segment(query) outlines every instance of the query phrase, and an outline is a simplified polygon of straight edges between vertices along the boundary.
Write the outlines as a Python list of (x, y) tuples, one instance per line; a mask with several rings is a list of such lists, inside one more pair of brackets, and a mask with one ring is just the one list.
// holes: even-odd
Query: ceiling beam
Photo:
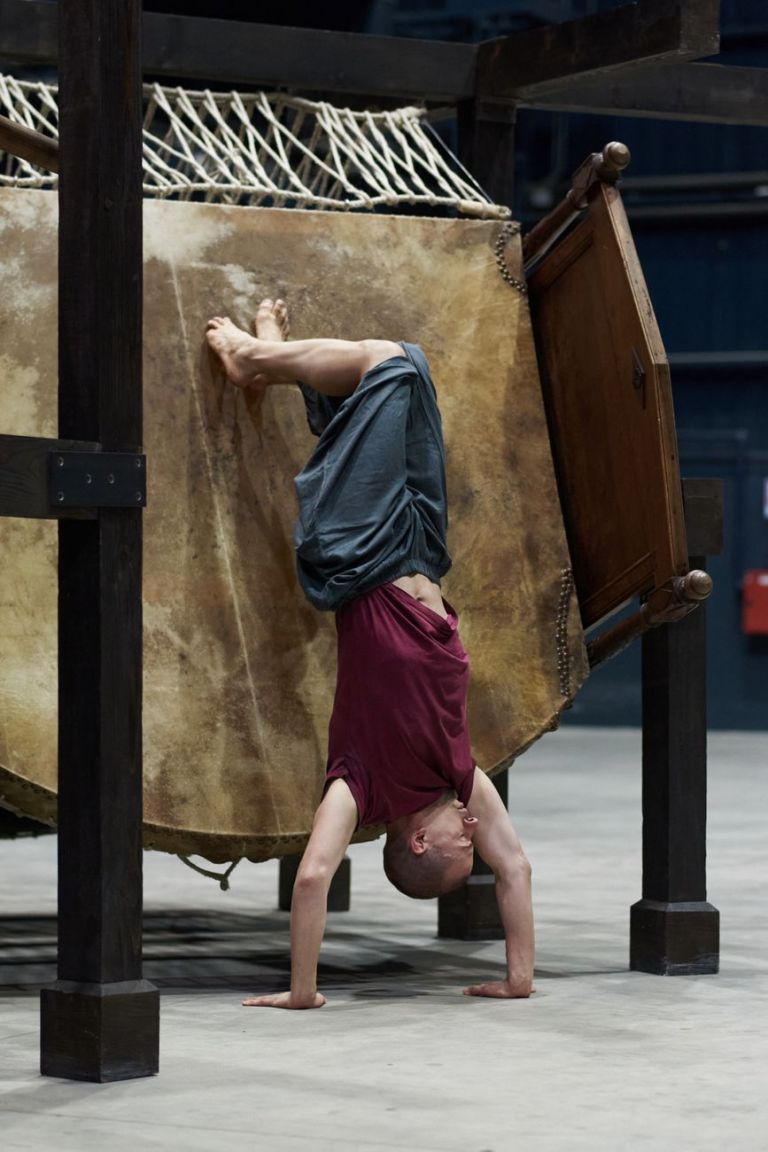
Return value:
[(677, 61), (713, 55), (719, 51), (719, 0), (641, 0), (636, 4), (631, 4), (564, 23), (533, 29), (481, 44), (478, 49), (477, 94), (482, 100), (515, 99), (519, 88), (535, 88), (543, 93), (549, 85), (561, 85), (565, 79), (600, 77), (628, 67), (673, 59)]
[(699, 63), (633, 69), (631, 74), (609, 76), (593, 81), (574, 81), (555, 90), (541, 91), (534, 87), (517, 90), (516, 101), (520, 106), (564, 111), (730, 124), (768, 126), (768, 69)]
[[(717, 53), (719, 0), (642, 0), (574, 21), (519, 33), (480, 45), (373, 36), (153, 13), (144, 13), (144, 71), (149, 78), (177, 78), (251, 88), (276, 85), (300, 90), (452, 105), (477, 95), (488, 116), (508, 103), (544, 109), (728, 123), (768, 125), (768, 69), (683, 63), (687, 59)], [(45, 0), (0, 0), (0, 59), (55, 68), (58, 49), (58, 6)], [(475, 62), (479, 87), (475, 94)]]
[[(271, 86), (326, 92), (344, 92), (435, 102), (456, 102), (473, 96), (476, 45), (357, 34), (146, 12), (143, 18), (143, 65), (145, 76), (158, 79), (175, 78), (253, 88)], [(41, 0), (0, 0), (0, 58), (32, 65), (56, 65), (58, 49), (57, 6)]]

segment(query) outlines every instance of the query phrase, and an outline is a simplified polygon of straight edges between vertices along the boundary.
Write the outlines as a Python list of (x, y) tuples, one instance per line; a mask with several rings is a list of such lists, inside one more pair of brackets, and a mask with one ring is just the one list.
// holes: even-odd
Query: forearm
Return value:
[(497, 901), (506, 939), (507, 981), (516, 986), (532, 982), (534, 963), (534, 928), (531, 893), (531, 872), (526, 860), (496, 878)]
[(300, 873), (294, 886), (291, 910), (291, 993), (300, 998), (307, 998), (313, 995), (317, 989), (317, 966), (326, 922), (328, 885), (323, 878), (302, 879)]

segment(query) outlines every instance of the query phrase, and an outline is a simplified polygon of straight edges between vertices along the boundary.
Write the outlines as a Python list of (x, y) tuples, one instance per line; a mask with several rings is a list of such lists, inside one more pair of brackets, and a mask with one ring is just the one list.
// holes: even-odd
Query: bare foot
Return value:
[(290, 327), (287, 306), (281, 298), (274, 301), (267, 297), (259, 304), (253, 326), (256, 336), (261, 339), (273, 341), (284, 341), (289, 337)]
[(219, 357), (228, 379), (240, 388), (261, 387), (266, 384), (266, 379), (255, 370), (253, 360), (258, 344), (255, 338), (236, 326), (228, 317), (214, 317), (207, 323), (206, 338), (210, 347)]

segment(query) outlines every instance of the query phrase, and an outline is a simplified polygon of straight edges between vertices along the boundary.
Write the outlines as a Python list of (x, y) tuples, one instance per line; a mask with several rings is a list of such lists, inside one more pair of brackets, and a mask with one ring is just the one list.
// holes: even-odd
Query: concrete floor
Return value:
[(423, 1152), (679, 1152), (760, 1152), (767, 1148), (768, 942), (764, 894), (768, 848), (763, 823), (768, 800), (768, 734), (716, 733), (710, 737), (709, 897), (722, 914), (722, 970), (720, 976), (663, 978), (628, 972), (628, 908), (640, 895), (639, 732), (567, 728), (542, 740), (511, 770), (510, 807), (534, 868), (538, 937), (537, 994), (527, 1002), (463, 999), (462, 985), (501, 972), (504, 945), (438, 941), (434, 905), (411, 902), (389, 888), (380, 871), (378, 843), (352, 848), (352, 912), (330, 917), (320, 979), (330, 1004), (320, 1012), (294, 1013), (240, 1008), (242, 994), (284, 988), (288, 968), (287, 914), (276, 913), (277, 865), (240, 865), (226, 894), (170, 857), (146, 855), (146, 975), (162, 989), (161, 1075), (107, 1086), (45, 1079), (38, 1075), (38, 987), (54, 977), (55, 838), (0, 843), (0, 865), (5, 882), (0, 899), (0, 1144), (4, 1150), (264, 1150), (283, 1152), (416, 1148)]

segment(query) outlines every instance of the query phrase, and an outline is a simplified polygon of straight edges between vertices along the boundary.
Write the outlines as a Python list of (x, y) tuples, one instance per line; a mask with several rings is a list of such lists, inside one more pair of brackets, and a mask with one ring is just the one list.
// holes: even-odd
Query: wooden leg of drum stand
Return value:
[[(458, 142), (461, 161), (497, 203), (512, 205), (514, 169), (514, 132), (516, 109), (512, 106), (485, 106), (477, 98), (461, 102), (458, 108)], [(504, 939), (504, 933), (497, 906), (493, 873), (476, 853), (473, 871), (466, 884), (459, 889), (438, 899), (438, 936), (457, 939), (484, 940)], [(495, 776), (493, 781), (506, 806), (507, 800), (507, 771)]]
[[(350, 910), (351, 860), (345, 856), (332, 880), (328, 895), (327, 912), (345, 912)], [(294, 884), (302, 854), (281, 857), (279, 868), (279, 899), (278, 906), (281, 911), (290, 911)]]
[[(719, 964), (719, 913), (706, 899), (706, 608), (703, 604), (682, 621), (654, 628), (643, 636), (643, 898), (630, 909), (630, 969), (669, 975), (717, 973)], [(721, 518), (716, 495), (710, 501), (709, 525), (706, 513), (707, 492), (716, 481), (694, 481), (685, 483), (688, 546), (698, 552), (690, 558), (690, 568), (705, 568), (705, 551), (720, 551), (718, 533)]]
[[(141, 508), (101, 508), (96, 519), (59, 522), (59, 886), (58, 981), (41, 994), (41, 1071), (44, 1075), (101, 1082), (151, 1075), (158, 1070), (159, 998), (157, 989), (142, 978), (142, 708)], [(142, 441), (141, 418), (142, 201), (141, 196), (141, 4), (136, 0), (64, 0), (59, 6), (60, 151), (59, 284), (59, 435), (98, 441), (107, 449), (136, 452)]]
[[(465, 884), (456, 890), (438, 898), (438, 937), (469, 940), (493, 940), (504, 939), (504, 931), (497, 904), (493, 872), (476, 853), (472, 873)], [(508, 787), (508, 773), (505, 771), (494, 777), (493, 782), (506, 806)]]

